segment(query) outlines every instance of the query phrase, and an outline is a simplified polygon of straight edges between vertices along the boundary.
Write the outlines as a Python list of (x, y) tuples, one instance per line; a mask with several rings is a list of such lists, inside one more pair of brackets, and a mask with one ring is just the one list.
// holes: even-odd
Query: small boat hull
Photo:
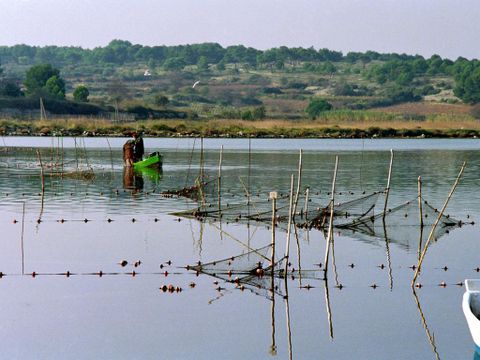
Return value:
[(480, 347), (480, 279), (469, 279), (465, 280), (466, 291), (463, 297), (462, 308), (467, 321), (468, 326), (473, 340), (476, 346), (477, 352)]
[(154, 168), (152, 167), (161, 168), (162, 166), (162, 157), (159, 153), (155, 153), (141, 161), (135, 162), (133, 165), (135, 170), (139, 170), (145, 168)]

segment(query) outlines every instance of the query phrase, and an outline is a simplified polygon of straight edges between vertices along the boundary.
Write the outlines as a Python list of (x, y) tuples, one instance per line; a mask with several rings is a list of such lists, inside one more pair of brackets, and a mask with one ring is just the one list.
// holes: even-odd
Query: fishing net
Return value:
[(271, 259), (268, 255), (272, 248), (271, 244), (258, 249), (253, 249), (241, 254), (220, 260), (213, 261), (206, 263), (199, 263), (195, 265), (191, 265), (187, 267), (190, 270), (217, 275), (226, 274), (257, 274), (257, 270), (264, 270), (269, 268)]
[[(373, 216), (376, 204), (380, 195), (384, 193), (383, 191), (378, 191), (361, 197), (359, 198), (335, 204), (334, 209), (335, 224), (349, 223), (353, 221), (359, 221), (364, 218)], [(322, 229), (328, 225), (328, 220), (330, 216), (330, 206), (327, 206), (310, 211), (307, 212), (306, 216), (308, 220), (303, 223), (299, 224), (299, 227), (304, 227)]]
[(279, 273), (276, 271), (272, 277), (271, 272), (267, 272), (265, 276), (248, 275), (233, 281), (237, 284), (237, 288), (243, 291), (247, 290), (248, 291), (256, 295), (264, 297), (271, 300), (275, 294), (284, 297), (284, 279), (275, 275)]
[(162, 195), (167, 196), (171, 196), (184, 197), (200, 202), (205, 202), (207, 197), (212, 197), (207, 195), (213, 193), (215, 190), (215, 180), (205, 181), (201, 181), (200, 178), (197, 178), (193, 186), (186, 186), (182, 188), (172, 189), (161, 192)]
[(213, 261), (206, 263), (199, 263), (195, 265), (186, 266), (188, 270), (196, 271), (198, 273), (204, 274), (235, 284), (236, 288), (243, 290), (247, 290), (258, 295), (270, 298), (275, 294), (282, 295), (280, 278), (283, 274), (284, 258), (276, 261), (272, 270), (270, 254), (272, 248), (271, 244), (258, 249), (253, 249), (241, 254), (220, 260)]
[[(195, 218), (201, 220), (214, 219), (212, 220), (236, 223), (247, 223), (258, 222), (270, 226), (272, 221), (272, 203), (270, 199), (236, 199), (230, 198), (227, 202), (224, 198), (219, 202), (217, 197), (216, 202), (205, 203), (193, 209), (174, 213), (172, 215)], [(276, 213), (276, 222), (285, 224), (288, 220), (289, 206), (289, 198), (286, 196), (281, 196), (277, 198)]]
[[(376, 215), (365, 217), (341, 224), (335, 224), (341, 235), (356, 238), (366, 242), (373, 243), (388, 240), (405, 248), (417, 247), (425, 242), (428, 238), (431, 229), (439, 214), (439, 210), (432, 206), (422, 197), (421, 202), (422, 217), (420, 217), (420, 209), (418, 195), (416, 198), (398, 206)], [(447, 214), (443, 214), (440, 218), (437, 226), (433, 234), (433, 240), (435, 241), (452, 230), (463, 225), (463, 222), (453, 218)]]

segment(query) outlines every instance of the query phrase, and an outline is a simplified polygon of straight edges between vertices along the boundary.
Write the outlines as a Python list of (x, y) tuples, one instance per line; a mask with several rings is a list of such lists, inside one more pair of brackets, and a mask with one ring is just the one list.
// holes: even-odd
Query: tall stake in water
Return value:
[[(251, 202), (250, 196), (251, 190), (250, 186), (251, 170), (251, 139), (249, 136), (248, 141), (248, 172), (247, 185), (248, 193), (247, 198), (248, 212), (250, 209), (250, 200)], [(250, 215), (250, 213), (247, 214)]]
[(203, 140), (203, 136), (201, 139), (200, 160), (200, 181), (203, 187), (204, 177), (204, 153)]
[(205, 198), (204, 187), (204, 153), (203, 140), (203, 136), (201, 139), (200, 160), (200, 168), (199, 173), (198, 188), (200, 193), (202, 208), (204, 208), (206, 204)]
[(434, 235), (434, 232), (439, 223), (442, 216), (458, 184), (466, 166), (466, 162), (464, 162), (456, 179), (446, 199), (444, 204), (435, 221), (431, 229), (427, 240), (425, 244), (419, 260), (418, 265), (414, 274), (411, 285), (413, 289), (416, 280), (421, 270), (421, 266), (427, 251), (429, 245)]
[(420, 228), (420, 232), (418, 250), (418, 257), (420, 260), (422, 246), (423, 234), (423, 226), (424, 228), (423, 219), (423, 215), (422, 194), (422, 183), (421, 176), (419, 176), (418, 179), (418, 202), (419, 212)]
[(275, 254), (275, 234), (276, 228), (275, 230), (276, 224), (276, 208), (277, 192), (273, 191), (272, 193), (271, 191), (269, 196), (272, 201), (272, 233), (271, 244), (272, 248), (271, 255), (271, 262), (272, 278), (274, 274)]
[(305, 217), (305, 221), (309, 220), (308, 219), (308, 210), (309, 192), (309, 188), (307, 187), (305, 191), (305, 202), (304, 206), (303, 213)]
[(41, 185), (42, 194), (44, 194), (45, 188), (44, 173), (42, 160), (40, 151), (37, 149), (36, 151), (38, 160), (39, 160), (40, 167)]
[(388, 175), (387, 186), (385, 190), (385, 202), (384, 207), (383, 218), (385, 218), (388, 204), (389, 193), (390, 191), (390, 185), (392, 172), (392, 168), (394, 156), (393, 148), (389, 151), (391, 152), (391, 156), (390, 160), (389, 169)]
[(293, 213), (292, 208), (293, 210), (293, 194), (294, 180), (294, 176), (292, 173), (291, 178), (290, 190), (289, 205), (289, 212), (287, 230), (286, 246), (285, 253), (285, 276), (287, 276), (287, 272), (289, 259), (289, 250), (290, 244), (291, 230)]
[(221, 218), (221, 175), (222, 167), (223, 149), (223, 144), (220, 149), (219, 161), (218, 170), (218, 207), (219, 215)]
[(331, 240), (333, 233), (333, 228), (334, 206), (334, 200), (335, 188), (339, 159), (336, 155), (334, 173), (333, 177), (332, 186), (330, 205), (330, 216), (328, 232), (326, 242), (326, 247), (324, 263), (324, 278), (327, 279), (328, 265), (329, 253)]
[(420, 226), (422, 227), (424, 226), (423, 221), (423, 217), (422, 198), (422, 180), (420, 175), (418, 178), (418, 198), (419, 214)]
[(297, 206), (299, 198), (300, 189), (301, 185), (302, 171), (302, 149), (300, 149), (299, 156), (298, 173), (297, 190), (296, 188), (295, 199), (293, 209), (293, 217), (295, 217)]
[(113, 172), (114, 168), (113, 159), (113, 154), (112, 150), (108, 137), (105, 137), (107, 144), (109, 148), (110, 160), (111, 164), (112, 174), (114, 177), (114, 170)]

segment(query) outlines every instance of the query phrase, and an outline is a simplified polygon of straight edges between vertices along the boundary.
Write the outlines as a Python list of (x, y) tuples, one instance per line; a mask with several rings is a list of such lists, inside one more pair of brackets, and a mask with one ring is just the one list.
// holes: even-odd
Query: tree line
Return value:
[[(25, 45), (0, 46), (0, 63), (31, 66), (37, 64), (51, 64), (52, 69), (74, 66), (85, 65), (100, 67), (117, 66), (141, 62), (151, 67), (161, 67), (167, 71), (181, 71), (187, 66), (196, 66), (196, 71), (208, 71), (213, 65), (221, 72), (228, 63), (253, 68), (265, 68), (282, 70), (288, 66), (294, 67), (294, 71), (314, 72), (321, 74), (335, 74), (339, 63), (362, 64), (364, 77), (381, 85), (386, 84), (391, 92), (407, 91), (410, 95), (404, 98), (408, 100), (416, 97), (429, 94), (432, 88), (413, 89), (415, 79), (426, 76), (446, 76), (455, 78), (454, 94), (467, 103), (480, 103), (480, 63), (477, 59), (470, 60), (460, 57), (454, 61), (435, 55), (428, 58), (418, 55), (397, 54), (395, 53), (383, 54), (373, 51), (344, 53), (335, 50), (283, 46), (266, 50), (260, 50), (240, 45), (224, 47), (217, 43), (210, 43), (170, 46), (145, 46), (122, 40), (113, 40), (107, 46), (92, 48), (48, 46), (41, 47)], [(31, 87), (39, 95), (42, 91), (60, 98), (65, 97), (65, 85), (58, 72), (47, 72), (49, 76), (40, 85), (31, 83), (27, 76), (24, 84), (27, 90)], [(0, 95), (9, 96), (21, 96), (20, 88), (3, 76), (0, 66)], [(88, 89), (79, 89), (76, 93), (76, 99), (86, 99)]]
[[(167, 46), (145, 46), (122, 40), (112, 40), (107, 46), (88, 49), (77, 47), (48, 46), (40, 47), (22, 44), (11, 46), (0, 46), (0, 61), (4, 63), (10, 62), (21, 65), (30, 65), (38, 63), (49, 63), (57, 67), (68, 65), (93, 64), (105, 64), (120, 65), (135, 62), (152, 62), (159, 66), (182, 66), (203, 64), (247, 64), (252, 67), (268, 65), (294, 64), (308, 62), (347, 62), (351, 63), (360, 62), (366, 64), (373, 61), (396, 61), (414, 63), (417, 71), (433, 68), (437, 71), (447, 71), (446, 67), (454, 62), (436, 55), (426, 59), (419, 55), (395, 54), (397, 53), (382, 54), (374, 51), (360, 52), (349, 52), (345, 55), (341, 52), (324, 48), (320, 49), (296, 47), (291, 48), (284, 46), (269, 49), (264, 51), (241, 45), (223, 47), (217, 43), (207, 43), (187, 45)], [(467, 60), (459, 57), (455, 62)]]

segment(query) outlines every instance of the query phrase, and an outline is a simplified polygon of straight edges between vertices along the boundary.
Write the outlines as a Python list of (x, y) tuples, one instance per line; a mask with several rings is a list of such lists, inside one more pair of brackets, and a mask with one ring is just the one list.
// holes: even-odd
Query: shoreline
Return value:
[(212, 138), (288, 138), (292, 139), (309, 138), (327, 139), (396, 138), (480, 138), (480, 122), (472, 122), (457, 124), (453, 122), (414, 122), (408, 121), (391, 123), (359, 122), (328, 123), (322, 122), (291, 122), (271, 120), (254, 122), (229, 120), (187, 121), (151, 120), (128, 123), (114, 123), (104, 120), (94, 120), (88, 119), (66, 119), (21, 121), (13, 120), (0, 120), (0, 136), (35, 136), (110, 137), (127, 137), (133, 132), (143, 132), (145, 137), (191, 138), (197, 137)]

